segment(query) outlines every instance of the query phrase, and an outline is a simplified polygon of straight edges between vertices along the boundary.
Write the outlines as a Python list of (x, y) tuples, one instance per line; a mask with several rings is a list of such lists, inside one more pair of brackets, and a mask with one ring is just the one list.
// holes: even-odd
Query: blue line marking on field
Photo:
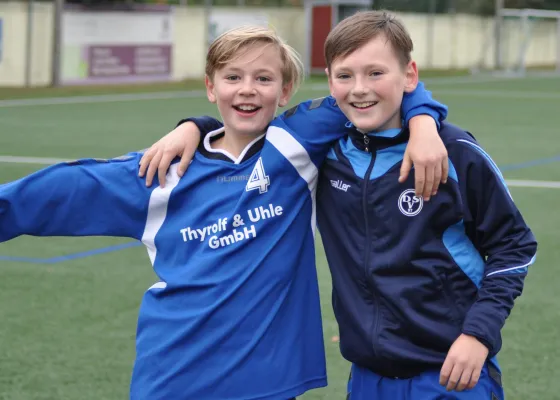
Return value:
[(560, 162), (560, 154), (552, 157), (540, 159), (532, 160), (520, 163), (504, 165), (499, 167), (501, 171), (507, 171), (527, 168), (535, 166), (538, 166), (550, 163), (556, 162)]
[(4, 256), (0, 256), (0, 261), (7, 261), (40, 264), (53, 264), (71, 260), (83, 258), (87, 257), (121, 250), (129, 248), (141, 246), (142, 242), (137, 241), (122, 244), (110, 246), (102, 248), (90, 250), (82, 252), (49, 258), (36, 258), (22, 257)]

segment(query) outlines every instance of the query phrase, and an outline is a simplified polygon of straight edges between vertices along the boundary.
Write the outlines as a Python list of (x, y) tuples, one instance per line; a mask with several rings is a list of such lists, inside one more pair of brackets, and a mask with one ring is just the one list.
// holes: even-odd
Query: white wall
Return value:
[(185, 7), (175, 7), (173, 19), (174, 41), (173, 62), (173, 79), (178, 80), (189, 78), (200, 78), (204, 76), (204, 63), (206, 52), (207, 17), (203, 8)]
[[(494, 49), (491, 39), (492, 19), (468, 15), (441, 15), (431, 18), (427, 15), (402, 13), (400, 17), (407, 27), (414, 41), (413, 57), (417, 62), (420, 69), (429, 68), (447, 69), (456, 68), (470, 68), (484, 59), (487, 66), (492, 64)], [(203, 78), (209, 15), (201, 7), (175, 7), (173, 17), (174, 44), (173, 63), (173, 79)], [(4, 24), (4, 45), (3, 58), (0, 63), (0, 86), (23, 86), (25, 82), (27, 15), (27, 4), (23, 2), (0, 2), (0, 16)], [(53, 5), (48, 3), (36, 3), (34, 8), (31, 83), (35, 85), (48, 85), (51, 78), (51, 64), (53, 37)], [(222, 15), (227, 12), (231, 13), (237, 21), (242, 22), (245, 15), (250, 13), (262, 15), (277, 32), (303, 56), (305, 49), (304, 9), (286, 8), (240, 8), (234, 7), (215, 9)], [(527, 55), (527, 65), (552, 65), (556, 62), (558, 41), (555, 22), (540, 22), (535, 26)], [(504, 61), (509, 64), (516, 61), (522, 36), (519, 23), (511, 21), (505, 24)]]
[[(0, 17), (3, 21), (3, 55), (0, 64), (0, 86), (25, 86), (25, 80), (27, 25), (27, 4), (23, 2), (0, 3)], [(52, 5), (48, 3), (35, 3), (33, 17), (32, 58), (31, 85), (47, 85), (51, 79), (52, 36)]]

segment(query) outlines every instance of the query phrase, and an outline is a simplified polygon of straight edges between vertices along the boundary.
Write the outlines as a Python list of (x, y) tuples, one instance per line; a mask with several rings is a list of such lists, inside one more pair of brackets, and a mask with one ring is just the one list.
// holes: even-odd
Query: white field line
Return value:
[(163, 100), (187, 98), (202, 98), (206, 95), (204, 91), (197, 90), (191, 91), (162, 92), (146, 93), (124, 94), (103, 95), (81, 96), (58, 97), (48, 98), (19, 99), (15, 100), (0, 100), (0, 108), (35, 106), (58, 105), (96, 103), (123, 102), (149, 100)]
[[(37, 165), (50, 165), (70, 160), (53, 158), (33, 157), (2, 156), (0, 157), (0, 163), (34, 164)], [(560, 189), (560, 181), (545, 181), (523, 180), (506, 180), (507, 185), (511, 187), (540, 188), (547, 188)]]
[(69, 161), (69, 160), (54, 158), (32, 157), (5, 156), (0, 156), (0, 163), (9, 163), (26, 164), (47, 165), (51, 165), (63, 162)]
[(506, 180), (507, 185), (510, 187), (538, 188), (545, 188), (560, 189), (560, 181), (544, 181), (522, 180)]

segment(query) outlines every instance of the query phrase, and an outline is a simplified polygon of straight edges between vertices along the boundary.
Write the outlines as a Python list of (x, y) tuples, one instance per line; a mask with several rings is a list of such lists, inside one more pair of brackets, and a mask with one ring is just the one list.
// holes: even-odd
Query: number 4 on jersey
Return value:
[(270, 178), (266, 174), (263, 165), (262, 158), (259, 158), (249, 178), (248, 182), (246, 186), (246, 191), (255, 190), (253, 189), (258, 189), (260, 194), (266, 193), (270, 184)]

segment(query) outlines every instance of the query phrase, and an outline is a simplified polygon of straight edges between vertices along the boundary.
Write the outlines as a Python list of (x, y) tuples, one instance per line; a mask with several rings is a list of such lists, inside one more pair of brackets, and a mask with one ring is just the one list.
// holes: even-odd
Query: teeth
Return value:
[(371, 106), (377, 103), (375, 102), (362, 102), (358, 103), (356, 102), (351, 104), (354, 104), (352, 105), (358, 108), (366, 108)]
[(248, 105), (241, 105), (237, 107), (244, 111), (253, 111), (257, 109), (257, 107), (256, 106)]

